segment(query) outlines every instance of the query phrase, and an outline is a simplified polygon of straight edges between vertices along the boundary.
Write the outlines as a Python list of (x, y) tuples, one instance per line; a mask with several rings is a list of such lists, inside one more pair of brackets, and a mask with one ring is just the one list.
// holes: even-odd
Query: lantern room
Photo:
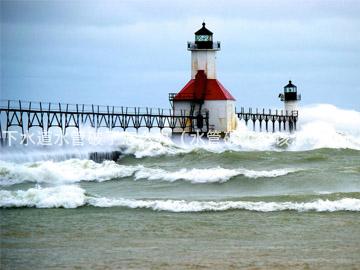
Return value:
[(202, 23), (202, 28), (195, 32), (195, 44), (198, 46), (195, 46), (199, 49), (212, 49), (213, 39), (213, 33), (205, 27), (205, 22)]
[(290, 80), (288, 84), (285, 86), (284, 87), (284, 92), (279, 94), (279, 98), (284, 102), (284, 107), (286, 112), (288, 113), (292, 113), (293, 111), (297, 111), (297, 104), (301, 99), (301, 95), (298, 95), (297, 92), (297, 86), (294, 85), (291, 80)]

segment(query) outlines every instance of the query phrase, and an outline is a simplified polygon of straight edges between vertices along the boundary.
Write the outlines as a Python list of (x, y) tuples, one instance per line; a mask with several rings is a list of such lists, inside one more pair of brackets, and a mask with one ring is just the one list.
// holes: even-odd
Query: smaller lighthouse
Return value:
[(292, 114), (293, 112), (298, 110), (298, 101), (302, 100), (301, 99), (301, 95), (298, 95), (297, 92), (297, 86), (294, 85), (291, 80), (290, 80), (288, 84), (285, 86), (284, 87), (284, 92), (279, 94), (279, 98), (284, 102), (284, 109), (286, 114)]
[(236, 127), (235, 98), (230, 93), (217, 79), (216, 68), (216, 52), (220, 50), (220, 41), (213, 42), (213, 33), (205, 27), (205, 21), (199, 30), (195, 32), (195, 41), (187, 43), (187, 48), (191, 53), (191, 80), (177, 93), (173, 94), (172, 102), (174, 111), (183, 110), (189, 116), (200, 116), (204, 113), (207, 113), (209, 118), (209, 128), (224, 133), (234, 130)]

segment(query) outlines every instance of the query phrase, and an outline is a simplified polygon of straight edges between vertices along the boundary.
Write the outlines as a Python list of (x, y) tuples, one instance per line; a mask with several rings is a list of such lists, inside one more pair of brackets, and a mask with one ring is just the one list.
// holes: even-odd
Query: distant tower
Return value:
[(205, 27), (205, 21), (200, 29), (195, 33), (195, 42), (188, 42), (187, 47), (188, 51), (191, 51), (191, 79), (183, 88), (180, 92), (171, 96), (171, 100), (173, 105), (174, 110), (183, 110), (187, 111), (188, 115), (193, 115), (197, 116), (205, 111), (209, 112), (209, 127), (221, 132), (233, 131), (236, 127), (235, 99), (216, 78), (216, 52), (220, 50), (220, 41), (213, 42), (213, 33)]
[(297, 111), (298, 109), (298, 101), (302, 100), (301, 99), (301, 95), (298, 95), (297, 92), (297, 87), (293, 84), (292, 83), (291, 79), (288, 84), (285, 86), (284, 87), (284, 93), (280, 93), (278, 97), (282, 100), (280, 101), (284, 101), (284, 108), (286, 113), (290, 114), (294, 111)]

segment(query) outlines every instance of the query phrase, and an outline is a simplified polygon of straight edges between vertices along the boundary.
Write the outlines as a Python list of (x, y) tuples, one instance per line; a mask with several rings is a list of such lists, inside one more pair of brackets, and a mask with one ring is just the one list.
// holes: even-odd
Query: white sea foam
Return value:
[(257, 202), (247, 201), (196, 201), (174, 200), (144, 200), (122, 199), (94, 198), (90, 198), (88, 203), (94, 206), (101, 207), (112, 207), (116, 206), (132, 208), (147, 208), (160, 211), (181, 212), (194, 212), (211, 211), (242, 210), (265, 212), (281, 211), (290, 210), (301, 212), (308, 211), (326, 212), (343, 211), (360, 211), (360, 200), (353, 198), (345, 198), (333, 201), (320, 199), (310, 202), (267, 202), (261, 201)]
[(336, 200), (326, 200), (320, 199), (308, 202), (294, 202), (290, 201), (286, 202), (242, 201), (197, 201), (175, 200), (156, 200), (128, 199), (122, 198), (118, 199), (104, 198), (99, 198), (91, 196), (87, 196), (84, 189), (74, 185), (61, 186), (42, 188), (41, 187), (31, 188), (25, 191), (21, 190), (15, 191), (0, 190), (0, 207), (6, 208), (15, 207), (57, 208), (59, 207), (68, 208), (76, 208), (82, 206), (89, 205), (97, 207), (114, 207), (137, 208), (146, 208), (158, 211), (183, 212), (220, 211), (233, 210), (244, 210), (264, 212), (281, 211), (291, 210), (300, 212), (307, 211), (327, 212), (342, 211), (360, 211), (360, 199), (350, 198), (344, 198)]
[(29, 182), (58, 184), (73, 183), (81, 181), (95, 181), (100, 182), (117, 178), (121, 178), (130, 176), (142, 166), (128, 166), (120, 165), (112, 161), (106, 161), (99, 163), (90, 160), (72, 159), (58, 162), (50, 161), (41, 161), (32, 163), (18, 164), (0, 161), (0, 185), (10, 185), (27, 181)]
[(0, 190), (0, 207), (25, 207), (48, 208), (56, 208), (60, 207), (69, 208), (76, 208), (85, 205), (86, 201), (85, 191), (81, 188), (77, 186), (71, 185), (65, 185), (56, 187), (40, 188), (42, 187), (31, 188), (25, 191), (21, 190), (15, 191)]
[[(128, 132), (111, 131), (113, 132), (102, 134), (102, 141), (109, 144), (113, 146), (113, 150), (119, 150), (122, 154), (129, 155), (133, 155), (137, 158), (152, 156), (169, 155), (173, 155), (190, 152), (193, 149), (184, 145), (180, 145), (172, 140), (170, 134), (165, 132), (161, 133), (158, 131), (155, 133), (150, 133), (146, 131), (142, 131), (138, 133), (126, 131)], [(92, 129), (86, 129), (86, 132), (89, 134), (96, 132)]]
[(135, 179), (161, 180), (173, 182), (179, 180), (183, 180), (188, 181), (194, 183), (213, 183), (218, 182), (220, 183), (225, 182), (232, 178), (236, 176), (242, 175), (248, 178), (257, 178), (274, 177), (283, 176), (293, 172), (299, 171), (302, 169), (295, 169), (291, 168), (270, 170), (269, 171), (261, 170), (260, 171), (244, 169), (227, 169), (219, 167), (214, 168), (204, 169), (183, 169), (176, 171), (172, 172), (166, 171), (162, 169), (152, 169), (144, 168), (140, 170), (135, 173)]
[[(298, 130), (292, 134), (281, 132), (269, 133), (253, 132), (240, 121), (236, 131), (231, 134), (229, 149), (240, 150), (269, 150), (284, 151), (282, 150), (299, 151), (310, 150), (322, 148), (346, 148), (360, 150), (360, 112), (341, 109), (329, 104), (321, 104), (303, 107), (299, 111), (299, 121), (297, 124)], [(288, 140), (284, 147), (279, 147), (279, 139)]]
[(121, 165), (113, 161), (106, 161), (99, 163), (89, 160), (70, 159), (70, 160), (56, 162), (52, 161), (46, 161), (22, 164), (18, 164), (0, 161), (0, 185), (10, 185), (25, 182), (60, 184), (76, 183), (82, 181), (94, 181), (99, 182), (127, 177), (134, 176), (136, 180), (141, 179), (171, 181), (183, 180), (195, 183), (202, 183), (225, 182), (234, 176), (242, 175), (248, 178), (275, 177), (282, 176), (302, 169), (289, 168), (269, 170), (250, 170), (241, 168), (235, 169), (227, 169), (219, 167), (214, 168), (192, 169), (181, 169), (177, 171), (169, 171), (162, 169), (147, 168), (141, 165), (131, 166)]

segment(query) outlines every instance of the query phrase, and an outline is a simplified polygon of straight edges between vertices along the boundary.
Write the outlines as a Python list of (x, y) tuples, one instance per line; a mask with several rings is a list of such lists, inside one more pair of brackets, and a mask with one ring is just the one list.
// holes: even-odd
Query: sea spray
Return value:
[[(190, 140), (183, 140), (158, 133), (138, 132), (140, 133), (115, 131), (102, 133), (101, 145), (89, 145), (73, 148), (67, 146), (61, 147), (42, 147), (38, 146), (28, 147), (16, 147), (2, 150), (1, 160), (21, 162), (40, 160), (63, 160), (71, 158), (81, 158), (88, 159), (91, 153), (108, 151), (109, 152), (116, 151), (124, 156), (131, 155), (137, 158), (160, 156), (172, 156), (185, 154), (200, 150), (208, 151), (214, 153), (222, 153), (226, 151), (305, 151), (323, 148), (338, 148), (360, 150), (360, 112), (349, 110), (341, 109), (329, 104), (320, 104), (301, 108), (299, 114), (299, 121), (297, 125), (297, 131), (293, 133), (283, 132), (253, 132), (250, 127), (245, 126), (244, 122), (239, 120), (238, 128), (227, 137), (226, 141), (222, 140), (218, 143), (210, 143), (205, 138), (202, 143), (195, 144)], [(96, 134), (92, 128), (84, 128), (83, 132)]]

